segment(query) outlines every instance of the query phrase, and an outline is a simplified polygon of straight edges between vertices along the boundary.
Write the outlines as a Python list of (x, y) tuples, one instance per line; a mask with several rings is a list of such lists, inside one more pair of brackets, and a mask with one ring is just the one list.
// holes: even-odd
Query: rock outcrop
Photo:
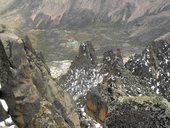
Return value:
[(1, 37), (0, 48), (0, 80), (2, 87), (3, 98), (7, 103), (9, 109), (8, 113), (12, 118), (15, 124), (19, 127), (44, 127), (49, 126), (54, 128), (58, 127), (69, 128), (67, 127), (76, 128), (80, 128), (80, 123), (79, 118), (73, 101), (69, 94), (66, 93), (55, 81), (51, 76), (50, 72), (41, 54), (38, 53), (33, 49), (28, 37), (24, 41), (17, 36), (4, 33)]
[(156, 94), (151, 90), (151, 86), (148, 86), (148, 85), (145, 81), (140, 79), (140, 78), (133, 75), (130, 71), (126, 69), (123, 63), (123, 61), (120, 50), (114, 51), (112, 50), (104, 53), (103, 63), (102, 67), (100, 71), (103, 75), (103, 82), (98, 85), (97, 87), (100, 93), (102, 94), (103, 98), (105, 98), (106, 102), (110, 104), (112, 102), (116, 101), (119, 97), (124, 96), (133, 96), (148, 95), (152, 95)]
[[(91, 127), (95, 127), (96, 122), (87, 115), (86, 116), (85, 112), (92, 116), (96, 120), (102, 123), (103, 123), (107, 112), (107, 107), (101, 99), (101, 98), (94, 93), (91, 94), (93, 95), (88, 95), (86, 98), (86, 93), (88, 92), (90, 88), (97, 86), (97, 85), (101, 80), (102, 82), (102, 77), (99, 72), (98, 62), (97, 61), (97, 57), (95, 53), (95, 51), (91, 43), (92, 42), (86, 41), (85, 43), (81, 44), (79, 48), (79, 52), (78, 56), (76, 56), (69, 69), (68, 72), (59, 79), (59, 84), (67, 91), (73, 96), (73, 98), (76, 102), (81, 122), (81, 126), (82, 128)], [(98, 101), (94, 101), (97, 100), (93, 96), (99, 97)], [(94, 106), (96, 106), (95, 110)], [(98, 105), (101, 104), (100, 106)]]
[(83, 94), (89, 90), (89, 88), (96, 86), (98, 82), (101, 78), (98, 72), (97, 63), (97, 59), (94, 48), (93, 47), (91, 43), (91, 42), (88, 41), (80, 45), (79, 50), (79, 55), (75, 57), (74, 61), (72, 62), (69, 70), (66, 75), (62, 76), (59, 81), (61, 82), (59, 82), (64, 89), (65, 90), (66, 90), (74, 96), (76, 96), (75, 98), (76, 100), (76, 97)]
[(155, 92), (170, 101), (170, 85), (169, 87), (170, 81), (170, 44), (163, 40), (159, 40), (155, 42), (153, 42), (143, 51), (142, 55), (136, 55), (129, 60), (126, 64), (126, 66), (132, 73), (133, 74), (148, 82), (148, 83)]

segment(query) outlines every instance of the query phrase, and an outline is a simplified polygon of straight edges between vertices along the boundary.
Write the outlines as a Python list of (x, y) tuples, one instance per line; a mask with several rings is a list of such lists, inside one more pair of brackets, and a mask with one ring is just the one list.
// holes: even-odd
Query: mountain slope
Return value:
[[(40, 37), (42, 41), (35, 41), (38, 42), (43, 42), (44, 45), (46, 41), (49, 42), (49, 46), (42, 46), (47, 48), (49, 52), (54, 51), (54, 49), (48, 47), (52, 45), (56, 45), (55, 50), (57, 48), (64, 45), (63, 42), (66, 43), (71, 39), (80, 42), (87, 40), (96, 40), (95, 47), (99, 47), (98, 49), (104, 49), (109, 50), (110, 47), (115, 47), (115, 45), (119, 47), (123, 47), (123, 45), (128, 45), (128, 48), (137, 47), (141, 46), (141, 44), (145, 45), (145, 42), (149, 42), (152, 40), (169, 32), (170, 26), (170, 0), (61, 0), (19, 0), (21, 1), (14, 0), (10, 0), (6, 3), (2, 0), (1, 1), (0, 8), (0, 16), (1, 20), (0, 23), (4, 23), (6, 24), (15, 30), (20, 28), (21, 33), (35, 35), (39, 35), (39, 37), (37, 36), (30, 39), (35, 40)], [(64, 49), (59, 52), (63, 54), (67, 53), (68, 57), (72, 52), (75, 55), (74, 51), (64, 47)], [(33, 29), (40, 29), (44, 31), (34, 33), (34, 32), (28, 30)], [(23, 32), (25, 27), (28, 28), (25, 33)], [(72, 30), (76, 28), (77, 33)], [(98, 45), (102, 43), (102, 48)], [(64, 31), (58, 30), (58, 28), (64, 30)], [(47, 38), (43, 39), (44, 35)], [(131, 50), (134, 51), (138, 51), (138, 47), (137, 50)], [(64, 29), (70, 30), (69, 32)], [(38, 44), (41, 46), (43, 44)], [(125, 50), (127, 49), (125, 46)]]

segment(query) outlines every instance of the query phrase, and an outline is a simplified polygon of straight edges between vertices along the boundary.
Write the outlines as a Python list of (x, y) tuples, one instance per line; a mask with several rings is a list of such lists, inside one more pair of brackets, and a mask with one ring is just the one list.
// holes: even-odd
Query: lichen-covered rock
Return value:
[(141, 96), (137, 97), (122, 97), (115, 103), (112, 111), (107, 115), (106, 124), (108, 127), (109, 128), (169, 128), (170, 126), (170, 104), (166, 99), (158, 97), (143, 96), (139, 97)]
[(89, 92), (91, 91), (87, 92), (86, 99), (86, 113), (90, 116), (92, 117), (97, 121), (101, 123), (104, 123), (107, 113), (108, 109), (107, 104), (103, 101), (102, 100), (100, 96), (93, 92)]
[[(25, 41), (16, 36), (12, 36), (5, 33), (1, 38), (3, 40), (0, 44), (0, 80), (2, 87), (3, 96), (9, 108), (9, 113), (16, 124), (20, 127), (40, 127), (37, 125), (31, 124), (33, 120), (38, 124), (41, 123), (40, 126), (45, 127), (41, 125), (45, 123), (48, 127), (47, 121), (59, 121), (55, 123), (57, 126), (53, 125), (51, 126), (55, 127), (59, 126), (75, 128), (79, 128), (80, 126), (78, 114), (76, 113), (76, 109), (74, 103), (69, 94), (63, 91), (63, 90), (56, 82), (51, 76), (49, 69), (45, 63), (44, 58), (43, 60), (42, 54), (36, 53), (27, 37)], [(41, 119), (40, 116), (36, 116), (39, 112), (43, 104), (42, 98), (43, 99), (51, 105), (46, 105), (47, 110), (51, 111), (52, 114), (49, 120), (45, 117), (49, 116), (47, 112)], [(60, 111), (61, 109), (65, 110), (56, 114), (55, 111)], [(58, 120), (64, 121), (62, 122)]]

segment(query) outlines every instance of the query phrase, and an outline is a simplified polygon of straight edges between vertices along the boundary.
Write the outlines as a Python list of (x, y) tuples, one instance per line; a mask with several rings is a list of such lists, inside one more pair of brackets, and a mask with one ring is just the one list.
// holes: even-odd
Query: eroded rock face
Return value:
[(126, 66), (132, 73), (133, 74), (140, 77), (142, 79), (146, 81), (157, 94), (161, 95), (165, 98), (169, 100), (170, 100), (170, 91), (169, 93), (170, 88), (169, 83), (170, 85), (170, 44), (163, 40), (159, 40), (155, 42), (153, 42), (143, 51), (142, 55), (136, 55), (129, 60), (126, 64)]
[[(2, 38), (3, 42), (0, 42), (0, 71), (1, 69), (0, 77), (2, 88), (3, 96), (8, 105), (9, 109), (9, 113), (17, 126), (22, 127), (43, 127), (48, 122), (52, 122), (48, 125), (51, 127), (61, 126), (66, 128), (69, 127), (76, 128), (80, 127), (79, 118), (73, 101), (69, 95), (63, 91), (63, 89), (55, 82), (51, 76), (49, 69), (45, 63), (41, 53), (36, 53), (31, 44), (27, 36), (25, 41), (20, 39), (19, 37), (15, 36), (5, 35), (9, 38)], [(42, 113), (42, 117), (40, 116)]]

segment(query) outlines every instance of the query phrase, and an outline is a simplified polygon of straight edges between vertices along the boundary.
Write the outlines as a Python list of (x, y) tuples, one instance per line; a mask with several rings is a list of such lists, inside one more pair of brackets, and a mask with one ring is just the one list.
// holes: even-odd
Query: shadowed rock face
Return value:
[[(61, 127), (66, 128), (71, 127), (75, 128), (80, 127), (78, 116), (75, 110), (74, 102), (72, 100), (70, 96), (61, 89), (53, 79), (50, 74), (49, 70), (42, 57), (42, 54), (36, 53), (31, 44), (28, 37), (26, 37), (25, 41), (16, 36), (11, 36), (7, 34), (7, 38), (1, 39), (0, 46), (0, 80), (2, 87), (1, 91), (2, 93), (2, 98), (6, 101), (9, 108), (9, 114), (12, 118), (15, 124), (19, 127), (43, 127), (47, 125), (54, 128), (58, 127), (59, 128)], [(57, 101), (58, 104), (54, 105)], [(61, 109), (64, 110), (61, 113)]]

